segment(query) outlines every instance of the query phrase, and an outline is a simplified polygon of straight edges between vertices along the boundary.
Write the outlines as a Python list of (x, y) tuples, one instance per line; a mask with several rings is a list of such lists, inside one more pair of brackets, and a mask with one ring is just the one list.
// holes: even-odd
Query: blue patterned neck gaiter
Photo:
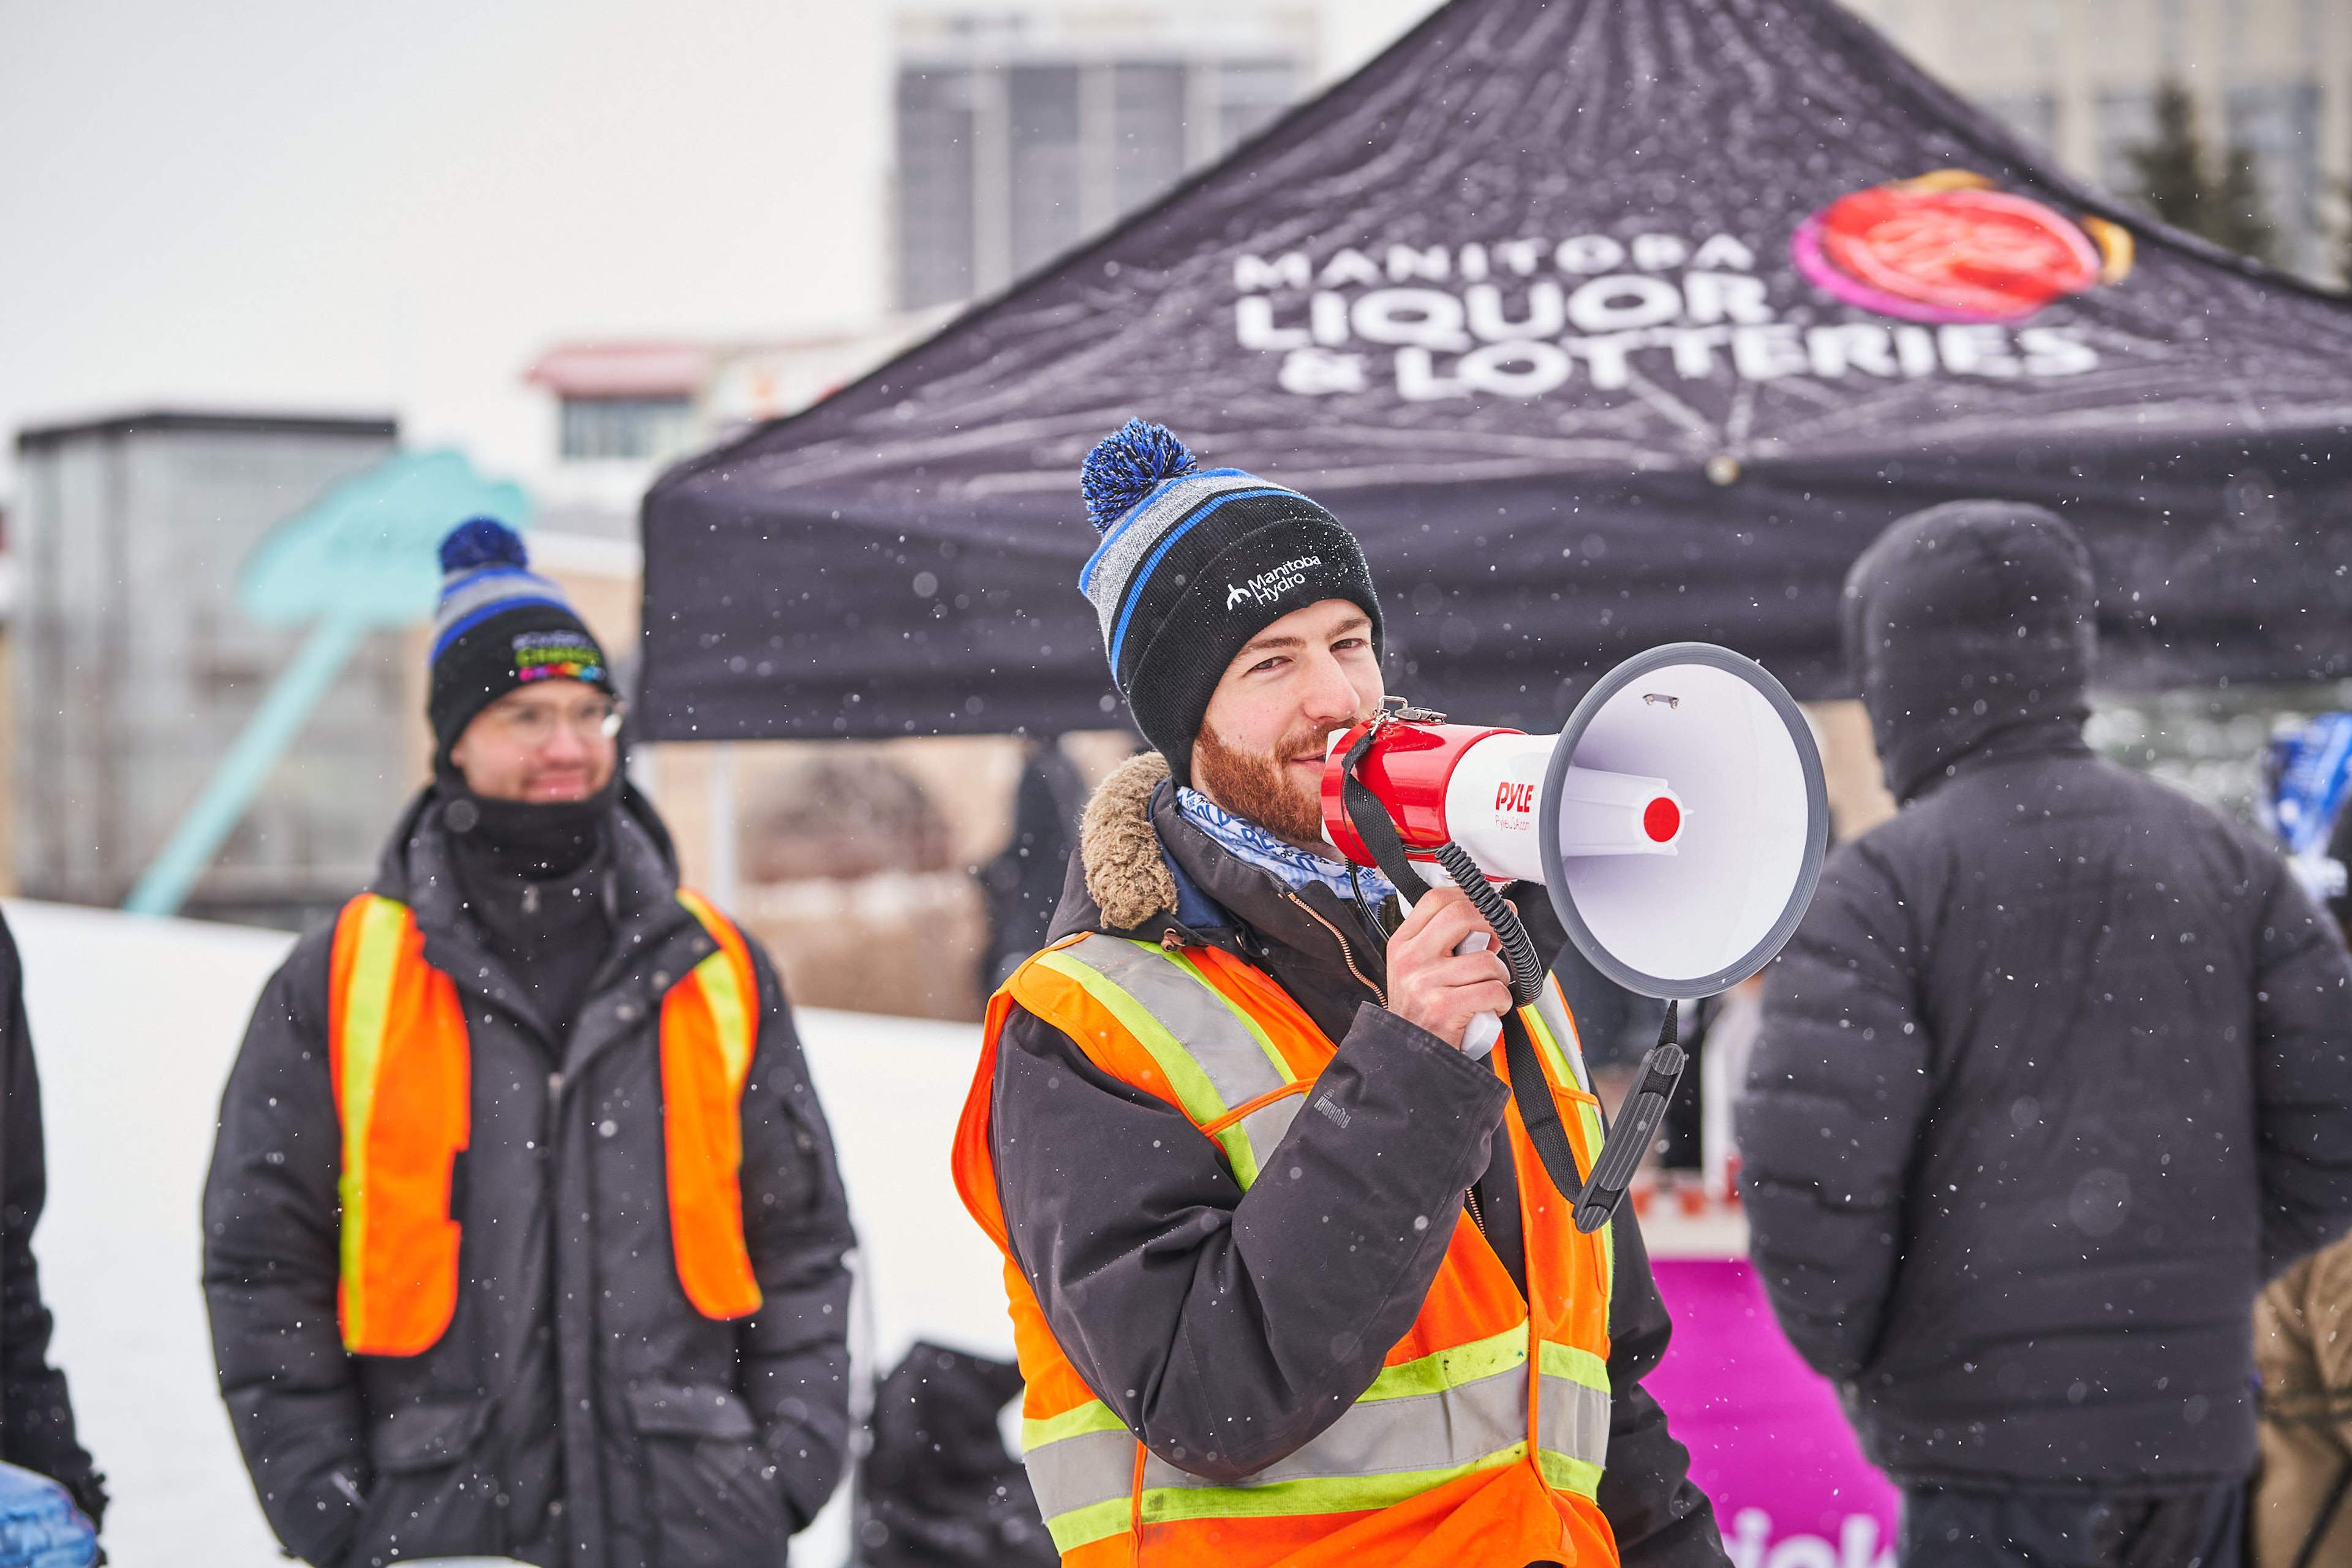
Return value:
[(1316, 882), (1328, 888), (1343, 900), (1354, 900), (1360, 887), (1364, 899), (1376, 907), (1395, 893), (1393, 886), (1377, 870), (1357, 867), (1351, 888), (1349, 861), (1310, 852), (1278, 837), (1258, 824), (1228, 813), (1197, 790), (1179, 785), (1179, 807), (1187, 819), (1235, 857), (1271, 874), (1296, 891)]

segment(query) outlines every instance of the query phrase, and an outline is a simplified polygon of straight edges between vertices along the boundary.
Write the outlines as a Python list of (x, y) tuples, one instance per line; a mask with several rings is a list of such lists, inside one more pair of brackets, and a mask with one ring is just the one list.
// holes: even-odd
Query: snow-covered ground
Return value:
[[(36, 1246), (58, 1323), (54, 1352), (69, 1374), (86, 1442), (111, 1479), (109, 1550), (120, 1568), (269, 1568), (282, 1561), (254, 1500), (215, 1386), (199, 1277), (199, 1200), (219, 1094), (256, 995), (289, 945), (289, 938), (247, 929), (13, 901), (5, 907), (20, 948), (46, 1103), (50, 1197)], [(947, 1173), (948, 1148), (979, 1047), (974, 1026), (809, 1010), (798, 1016), (818, 1089), (831, 1117), (864, 1247), (874, 1360), (887, 1368), (919, 1337), (1008, 1358), (1012, 1349), (993, 1250), (961, 1210)], [(795, 1544), (794, 1560), (812, 1568), (835, 1568), (848, 1554), (844, 1493)]]

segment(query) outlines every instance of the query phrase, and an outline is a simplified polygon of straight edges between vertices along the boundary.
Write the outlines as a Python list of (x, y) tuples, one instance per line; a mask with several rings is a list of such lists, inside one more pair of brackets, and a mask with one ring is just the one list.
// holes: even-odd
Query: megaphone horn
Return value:
[[(1351, 860), (1379, 868), (1410, 893), (1429, 861), (1447, 865), (1498, 930), (1517, 922), (1484, 881), (1540, 881), (1570, 940), (1601, 973), (1631, 991), (1669, 1000), (1667, 1032), (1579, 1201), (1578, 1223), (1587, 1230), (1605, 1220), (1664, 1108), (1682, 1055), (1672, 1044), (1675, 1000), (1719, 994), (1764, 967), (1791, 936), (1816, 887), (1828, 834), (1826, 792), (1818, 749), (1803, 715), (1783, 687), (1754, 661), (1712, 644), (1679, 643), (1651, 649), (1617, 666), (1587, 691), (1557, 737), (1445, 722), (1441, 715), (1391, 710), (1337, 738), (1322, 785), (1326, 837)], [(1528, 988), (1515, 968), (1515, 994), (1528, 1006)]]

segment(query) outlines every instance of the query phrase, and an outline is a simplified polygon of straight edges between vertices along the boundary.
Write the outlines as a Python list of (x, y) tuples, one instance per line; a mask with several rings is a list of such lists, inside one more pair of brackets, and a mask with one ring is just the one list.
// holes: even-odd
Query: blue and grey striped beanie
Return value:
[(1381, 616), (1369, 569), (1355, 539), (1329, 512), (1306, 496), (1234, 468), (1201, 469), (1185, 446), (1162, 426), (1133, 418), (1088, 453), (1080, 483), (1093, 525), (1103, 537), (1081, 575), (1080, 586), (1097, 609), (1114, 679), (1145, 738), (1166, 757), (1178, 782), (1189, 782), (1192, 752), (1210, 700), (1232, 658), (1265, 627), (1291, 612), (1325, 599), (1349, 599), (1370, 616), (1375, 651), (1381, 646)]
[(477, 517), (458, 525), (440, 542), (439, 556), (444, 576), (433, 627), (428, 715), (439, 753), (445, 756), (473, 718), (490, 702), (532, 681), (559, 679), (577, 679), (614, 693), (604, 653), (555, 583), (530, 572), (523, 540), (512, 530), (490, 517)]

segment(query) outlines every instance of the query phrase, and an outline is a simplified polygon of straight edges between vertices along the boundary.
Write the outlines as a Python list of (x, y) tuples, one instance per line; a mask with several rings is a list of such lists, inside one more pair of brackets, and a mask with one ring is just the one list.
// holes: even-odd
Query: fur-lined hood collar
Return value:
[(1171, 775), (1163, 755), (1152, 751), (1129, 759), (1106, 779), (1086, 806), (1080, 833), (1079, 854), (1087, 890), (1098, 908), (1105, 926), (1119, 930), (1136, 930), (1158, 919), (1176, 917), (1180, 903), (1178, 886), (1151, 819), (1151, 800), (1160, 783)]

